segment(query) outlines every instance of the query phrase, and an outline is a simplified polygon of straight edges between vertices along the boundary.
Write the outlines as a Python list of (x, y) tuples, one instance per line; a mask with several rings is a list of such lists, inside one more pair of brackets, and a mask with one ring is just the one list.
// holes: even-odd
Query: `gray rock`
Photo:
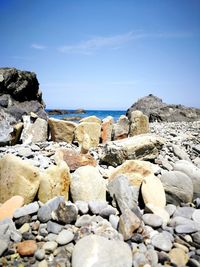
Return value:
[(179, 146), (173, 144), (171, 145), (175, 156), (177, 156), (179, 159), (184, 160), (191, 161), (187, 153)]
[(102, 210), (106, 208), (108, 205), (109, 204), (105, 201), (97, 200), (93, 200), (95, 201), (89, 201), (88, 206), (89, 204), (89, 208), (93, 214), (100, 214)]
[(20, 218), (20, 217), (36, 213), (37, 211), (38, 213), (39, 207), (39, 206), (37, 202), (32, 202), (34, 203), (31, 203), (22, 207), (22, 208), (17, 209), (14, 213), (14, 218)]
[(179, 225), (175, 227), (175, 229), (176, 233), (181, 234), (190, 234), (198, 231), (198, 228), (194, 225)]
[(42, 261), (45, 257), (45, 251), (43, 249), (39, 249), (35, 252), (35, 256), (37, 260)]
[(141, 215), (137, 205), (138, 193), (133, 190), (133, 187), (130, 186), (127, 177), (123, 175), (119, 175), (108, 184), (108, 190), (110, 194), (116, 201), (119, 207), (121, 212), (123, 212), (127, 207), (133, 211), (137, 216), (141, 217)]
[(11, 231), (10, 235), (10, 239), (16, 243), (21, 242), (22, 238), (22, 236), (20, 232), (18, 231)]
[(162, 174), (161, 179), (161, 183), (162, 181), (165, 190), (167, 202), (168, 203), (176, 205), (180, 205), (182, 203), (187, 203), (192, 201), (193, 195), (193, 184), (191, 179), (185, 174), (181, 172), (177, 171), (173, 171), (167, 172), (167, 171)]
[(161, 233), (158, 234), (154, 236), (153, 237), (151, 241), (154, 246), (155, 247), (159, 249), (167, 252), (171, 250), (172, 246), (172, 242), (171, 242), (170, 238), (168, 238), (165, 234)]
[(200, 224), (200, 209), (196, 209), (193, 213), (192, 215), (192, 219), (196, 222)]
[(60, 245), (65, 245), (71, 242), (71, 240), (72, 242), (74, 238), (74, 234), (69, 230), (67, 230), (63, 229), (59, 234), (56, 240), (56, 242)]
[(198, 168), (192, 163), (185, 160), (179, 160), (181, 161), (177, 161), (174, 165), (174, 170), (179, 171), (185, 174), (189, 177), (190, 177), (193, 183), (194, 189), (194, 194), (193, 198), (196, 199), (194, 198), (200, 197), (200, 169)]
[(33, 153), (30, 147), (26, 147), (20, 146), (17, 150), (17, 154), (21, 157), (23, 157), (28, 158), (33, 157)]
[(8, 246), (9, 243), (5, 240), (0, 239), (0, 258), (6, 250), (7, 250)]
[(77, 220), (75, 224), (76, 227), (80, 227), (85, 226), (91, 224), (94, 218), (94, 216), (91, 216), (87, 214), (85, 215), (80, 216), (82, 217), (77, 218)]
[(45, 205), (41, 207), (38, 212), (37, 217), (38, 215), (38, 220), (43, 223), (44, 223), (50, 220), (51, 218), (51, 211), (52, 211), (50, 207), (47, 205)]
[(177, 207), (177, 208), (174, 214), (173, 213), (173, 217), (179, 216), (184, 217), (190, 219), (191, 219), (195, 210), (194, 208), (190, 207)]
[(117, 229), (118, 228), (119, 220), (119, 216), (115, 215), (112, 215), (112, 213), (109, 217), (109, 221), (114, 229)]
[[(109, 240), (103, 237), (95, 235), (91, 235), (85, 237), (78, 241), (74, 248), (72, 255), (72, 267), (78, 267), (82, 266), (83, 267), (87, 265), (87, 267), (92, 267), (95, 263), (95, 267), (123, 267), (132, 267), (132, 255), (130, 247), (126, 243), (122, 241), (114, 240)], [(95, 247), (95, 253), (93, 252)]]
[(145, 224), (150, 226), (154, 228), (156, 228), (160, 227), (163, 223), (163, 221), (161, 217), (157, 215), (153, 214), (144, 214), (142, 217), (143, 220)]
[(148, 261), (144, 253), (139, 252), (135, 252), (137, 253), (134, 253), (133, 258), (133, 265), (134, 267), (145, 266), (148, 262)]
[(170, 217), (173, 215), (176, 210), (176, 206), (172, 204), (167, 204), (169, 205), (166, 205), (165, 209), (168, 213)]
[(57, 223), (50, 221), (48, 221), (47, 224), (47, 229), (48, 233), (52, 233), (57, 234), (63, 229), (63, 226)]
[(200, 231), (197, 232), (193, 234), (192, 233), (192, 237), (193, 241), (200, 245)]
[(75, 204), (77, 206), (78, 210), (81, 214), (86, 214), (89, 210), (88, 203), (85, 201), (76, 201)]
[(103, 209), (100, 213), (100, 216), (108, 218), (106, 217), (109, 217), (111, 215), (116, 215), (118, 213), (117, 209), (113, 207), (110, 205), (107, 206), (107, 207)]
[(48, 234), (45, 238), (46, 241), (56, 241), (57, 235), (58, 234), (49, 233), (51, 234)]

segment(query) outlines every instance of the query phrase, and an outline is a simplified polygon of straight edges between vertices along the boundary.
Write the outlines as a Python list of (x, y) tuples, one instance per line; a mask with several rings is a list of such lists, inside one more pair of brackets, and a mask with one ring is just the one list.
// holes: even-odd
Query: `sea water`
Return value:
[(95, 116), (101, 119), (103, 119), (107, 117), (108, 116), (112, 116), (115, 122), (116, 121), (117, 121), (121, 115), (125, 115), (126, 113), (126, 111), (124, 110), (86, 110), (86, 113), (82, 114), (72, 113), (68, 114), (56, 115), (49, 115), (49, 117), (51, 117), (59, 119), (63, 119), (65, 117), (72, 117), (72, 116), (84, 118), (85, 117), (91, 116)]

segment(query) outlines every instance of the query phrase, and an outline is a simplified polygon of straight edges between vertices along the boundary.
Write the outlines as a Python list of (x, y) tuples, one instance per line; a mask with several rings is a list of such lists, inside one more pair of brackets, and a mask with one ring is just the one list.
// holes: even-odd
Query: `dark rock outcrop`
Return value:
[(149, 117), (149, 121), (152, 122), (156, 121), (160, 122), (165, 121), (169, 122), (182, 121), (193, 121), (200, 120), (200, 109), (194, 108), (186, 107), (182, 105), (167, 104), (162, 101), (163, 100), (151, 94), (149, 95), (144, 97), (140, 99), (135, 103), (128, 109), (126, 114), (130, 120), (131, 114), (131, 112), (135, 110), (139, 110)]
[(35, 73), (26, 71), (21, 71), (14, 68), (0, 68), (0, 134), (0, 143), (10, 142), (10, 134), (12, 131), (13, 127), (17, 122), (21, 121), (23, 115), (30, 115), (31, 112), (35, 113), (37, 116), (46, 120), (47, 120), (47, 115), (44, 109), (45, 105), (42, 99), (42, 94), (39, 89), (39, 84)]

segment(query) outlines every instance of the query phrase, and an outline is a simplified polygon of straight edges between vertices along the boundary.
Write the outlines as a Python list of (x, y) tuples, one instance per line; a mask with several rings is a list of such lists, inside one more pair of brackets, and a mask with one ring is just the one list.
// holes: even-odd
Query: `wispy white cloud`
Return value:
[(83, 54), (88, 55), (92, 54), (96, 51), (105, 48), (115, 50), (119, 49), (124, 45), (134, 40), (140, 39), (151, 38), (167, 38), (165, 39), (174, 38), (184, 38), (191, 37), (191, 33), (184, 32), (164, 33), (147, 33), (140, 31), (135, 31), (137, 32), (130, 31), (130, 32), (119, 35), (107, 36), (97, 36), (84, 41), (82, 41), (76, 44), (69, 45), (65, 45), (58, 48), (59, 51), (63, 53), (78, 54)]
[(39, 50), (43, 50), (46, 49), (46, 46), (39, 44), (38, 44), (35, 43), (31, 45), (31, 48)]

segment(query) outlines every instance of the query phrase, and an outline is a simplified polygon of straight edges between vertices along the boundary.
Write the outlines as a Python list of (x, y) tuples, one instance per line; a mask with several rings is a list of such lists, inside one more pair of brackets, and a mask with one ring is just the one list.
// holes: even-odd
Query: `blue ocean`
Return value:
[[(74, 113), (58, 115), (49, 115), (49, 117), (51, 117), (59, 119), (63, 119), (65, 117), (78, 117), (85, 118), (83, 117), (93, 116), (93, 115), (101, 119), (103, 119), (107, 117), (108, 116), (112, 116), (115, 122), (116, 121), (117, 121), (120, 116), (126, 114), (126, 111), (124, 110), (86, 110), (86, 113), (80, 114)], [(68, 110), (71, 112), (74, 112), (70, 110)]]

